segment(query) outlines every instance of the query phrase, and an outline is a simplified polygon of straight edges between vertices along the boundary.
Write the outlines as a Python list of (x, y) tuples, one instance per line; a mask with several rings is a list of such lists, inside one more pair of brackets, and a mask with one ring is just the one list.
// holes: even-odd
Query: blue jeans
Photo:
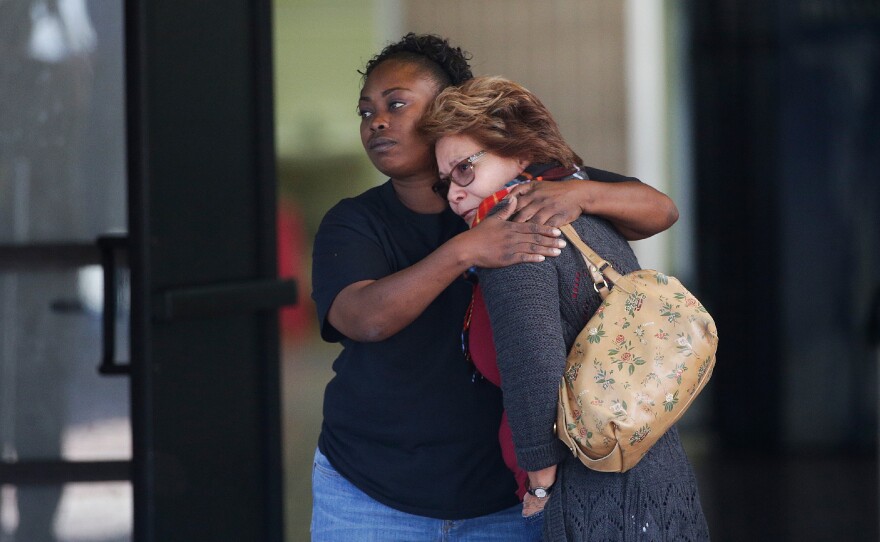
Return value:
[(338, 473), (320, 451), (316, 451), (312, 475), (313, 507), (311, 526), (312, 542), (532, 542), (541, 540), (543, 512), (527, 518), (521, 517), (522, 506), (518, 505), (496, 513), (464, 520), (444, 520), (408, 514), (381, 504), (358, 489)]

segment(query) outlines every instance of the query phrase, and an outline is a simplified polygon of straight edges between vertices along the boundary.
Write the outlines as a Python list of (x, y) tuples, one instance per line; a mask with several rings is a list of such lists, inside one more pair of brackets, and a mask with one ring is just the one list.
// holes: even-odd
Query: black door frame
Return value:
[(131, 339), (134, 519), (134, 540), (140, 542), (189, 540), (282, 541), (283, 507), (277, 306), (295, 301), (293, 283), (277, 281), (275, 214), (276, 199), (271, 56), (271, 2), (267, 0), (215, 0), (209, 3), (186, 0), (130, 0), (126, 2), (127, 91), (130, 255), (132, 292)]

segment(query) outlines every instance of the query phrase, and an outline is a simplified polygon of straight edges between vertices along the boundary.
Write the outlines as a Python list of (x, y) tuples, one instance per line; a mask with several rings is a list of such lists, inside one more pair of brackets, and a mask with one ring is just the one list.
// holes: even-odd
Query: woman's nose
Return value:
[(454, 203), (460, 201), (466, 197), (466, 193), (464, 189), (455, 184), (450, 182), (449, 190), (447, 196), (447, 198), (450, 203)]
[(372, 121), (370, 125), (370, 129), (374, 131), (387, 129), (388, 125), (387, 117), (384, 115), (376, 114), (372, 119)]

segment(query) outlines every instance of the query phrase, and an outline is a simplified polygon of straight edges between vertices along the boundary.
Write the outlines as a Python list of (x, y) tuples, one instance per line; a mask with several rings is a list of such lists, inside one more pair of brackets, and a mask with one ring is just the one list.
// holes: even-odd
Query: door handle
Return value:
[(127, 259), (128, 239), (127, 234), (110, 234), (97, 237), (97, 243), (101, 256), (101, 263), (103, 271), (103, 300), (102, 323), (102, 356), (98, 371), (101, 375), (130, 375), (130, 364), (126, 362), (120, 362), (115, 359), (116, 351), (117, 281), (117, 255)]
[(209, 318), (276, 309), (297, 303), (297, 289), (295, 281), (288, 279), (264, 279), (260, 280), (241, 281), (168, 290), (155, 296), (153, 302), (153, 314), (159, 321), (169, 321), (182, 319)]

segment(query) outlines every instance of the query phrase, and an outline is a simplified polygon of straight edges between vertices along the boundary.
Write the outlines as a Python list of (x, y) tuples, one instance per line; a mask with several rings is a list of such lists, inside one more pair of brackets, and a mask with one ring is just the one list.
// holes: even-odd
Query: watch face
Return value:
[(535, 488), (534, 491), (534, 495), (538, 498), (546, 498), (548, 494), (546, 490), (543, 488)]

